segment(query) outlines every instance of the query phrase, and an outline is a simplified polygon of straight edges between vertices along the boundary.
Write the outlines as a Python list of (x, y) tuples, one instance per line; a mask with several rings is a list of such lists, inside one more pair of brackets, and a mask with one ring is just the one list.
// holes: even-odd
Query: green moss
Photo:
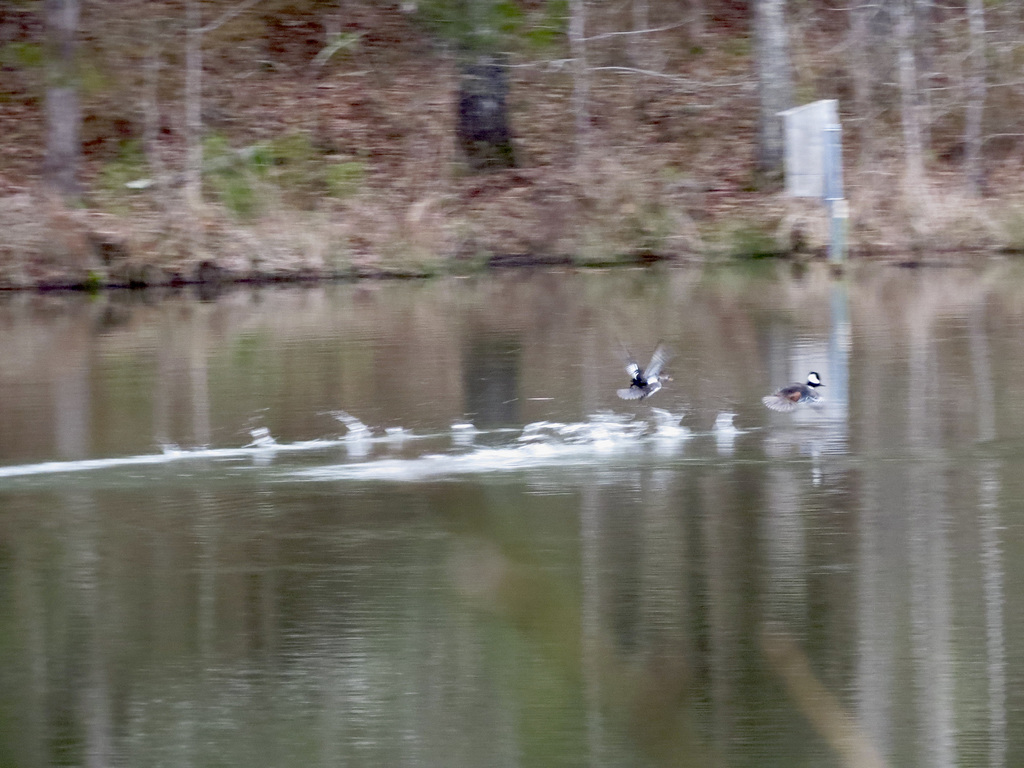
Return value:
[(224, 136), (213, 134), (204, 139), (204, 174), (208, 187), (214, 194), (219, 202), (239, 218), (251, 218), (259, 213), (261, 206), (255, 187), (261, 167), (262, 160), (258, 162), (253, 160), (254, 152), (235, 151)]
[(773, 233), (753, 222), (736, 226), (730, 233), (729, 246), (729, 255), (736, 258), (748, 258), (755, 259), (780, 256), (784, 254), (784, 250), (777, 241)]
[(90, 269), (82, 284), (82, 288), (86, 291), (93, 294), (98, 293), (100, 289), (104, 286), (104, 280), (101, 275)]
[(624, 235), (630, 248), (634, 253), (643, 254), (661, 253), (673, 229), (671, 214), (660, 201), (647, 201), (636, 206), (632, 213), (626, 217)]
[(115, 87), (115, 79), (112, 74), (101, 67), (101, 63), (88, 58), (84, 58), (78, 62), (77, 73), (77, 81), (82, 94), (88, 96), (101, 96), (110, 93)]
[(98, 175), (97, 192), (109, 210), (124, 212), (127, 208), (131, 197), (137, 195), (138, 191), (129, 189), (126, 185), (131, 182), (146, 178), (150, 173), (140, 142), (134, 139), (128, 139), (120, 144), (117, 157), (102, 166)]
[(361, 190), (365, 175), (365, 164), (359, 160), (345, 159), (328, 160), (306, 132), (289, 132), (241, 149), (234, 149), (222, 135), (211, 135), (204, 141), (204, 172), (210, 186), (222, 204), (237, 215), (246, 218), (257, 215), (265, 205), (281, 203), (307, 209), (314, 208), (323, 197), (342, 199), (357, 195)]
[(307, 133), (299, 132), (293, 132), (274, 138), (269, 142), (268, 147), (271, 156), (276, 164), (285, 165), (298, 165), (308, 162), (317, 154)]
[(318, 155), (307, 133), (287, 133), (271, 140), (266, 146), (266, 153), (271, 163), (267, 169), (269, 178), (284, 191), (303, 193), (315, 192), (322, 182), (322, 171)]
[(768, 222), (744, 220), (724, 222), (712, 231), (706, 233), (704, 238), (712, 253), (734, 259), (761, 259), (786, 255), (786, 250), (778, 241), (775, 235), (776, 226)]
[(324, 170), (327, 191), (330, 196), (338, 198), (352, 197), (359, 192), (364, 180), (365, 172), (365, 165), (358, 161), (342, 161), (329, 164)]
[(434, 34), (457, 43), (463, 50), (506, 50), (546, 48), (563, 42), (569, 15), (567, 0), (548, 0), (537, 3), (526, 4), (512, 0), (491, 0), (487, 2), (467, 4), (462, 0), (420, 0), (416, 18)]
[(11, 67), (24, 68), (38, 68), (43, 66), (45, 62), (44, 48), (40, 43), (22, 42), (8, 43), (0, 47), (0, 64)]
[(212, 187), (221, 203), (239, 218), (250, 219), (260, 212), (261, 207), (259, 199), (251, 181), (245, 174), (236, 170), (217, 174), (210, 181)]

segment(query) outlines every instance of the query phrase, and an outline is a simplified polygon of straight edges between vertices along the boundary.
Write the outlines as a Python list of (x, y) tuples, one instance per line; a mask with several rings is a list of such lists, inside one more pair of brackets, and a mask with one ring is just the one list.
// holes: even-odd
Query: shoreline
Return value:
[(603, 262), (579, 262), (567, 257), (549, 257), (520, 254), (499, 255), (472, 269), (439, 267), (431, 270), (355, 268), (340, 272), (300, 270), (259, 273), (233, 273), (200, 263), (192, 276), (176, 274), (153, 280), (125, 280), (105, 279), (94, 273), (18, 283), (0, 282), (0, 295), (23, 293), (88, 293), (162, 290), (281, 286), (318, 286), (328, 284), (422, 281), (445, 278), (471, 278), (490, 274), (552, 270), (566, 270), (575, 272), (622, 270), (741, 268), (760, 263), (786, 265), (793, 269), (828, 268), (834, 278), (842, 277), (862, 266), (890, 267), (904, 270), (927, 269), (971, 269), (1019, 255), (1018, 251), (991, 251), (950, 248), (943, 251), (932, 250), (926, 259), (905, 251), (894, 250), (855, 255), (842, 262), (831, 262), (823, 255), (792, 254), (758, 257), (700, 258), (681, 258), (672, 256), (640, 257)]

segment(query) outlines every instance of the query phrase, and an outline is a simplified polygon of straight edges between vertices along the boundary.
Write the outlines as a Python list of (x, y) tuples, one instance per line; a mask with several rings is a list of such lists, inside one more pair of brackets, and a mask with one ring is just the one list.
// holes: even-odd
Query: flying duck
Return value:
[(627, 354), (627, 363), (625, 369), (631, 380), (628, 387), (617, 390), (617, 395), (623, 400), (639, 400), (650, 396), (662, 388), (662, 378), (668, 379), (660, 375), (661, 369), (671, 356), (671, 355), (663, 344), (659, 344), (654, 351), (650, 362), (646, 368), (640, 368), (636, 360)]

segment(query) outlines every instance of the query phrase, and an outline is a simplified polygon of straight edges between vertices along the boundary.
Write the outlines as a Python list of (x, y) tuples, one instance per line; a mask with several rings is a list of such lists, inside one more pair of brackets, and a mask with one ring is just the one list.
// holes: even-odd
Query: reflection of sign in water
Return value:
[(467, 413), (478, 427), (492, 427), (520, 423), (518, 384), (521, 345), (518, 339), (490, 334), (471, 336), (465, 350), (463, 371)]

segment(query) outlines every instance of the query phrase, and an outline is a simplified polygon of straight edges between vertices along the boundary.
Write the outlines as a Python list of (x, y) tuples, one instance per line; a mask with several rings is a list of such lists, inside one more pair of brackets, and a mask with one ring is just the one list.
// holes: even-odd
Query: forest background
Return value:
[(5, 0), (0, 6), (0, 285), (137, 285), (198, 280), (433, 274), (499, 263), (609, 263), (823, 253), (828, 225), (821, 202), (789, 199), (783, 194), (781, 110), (820, 99), (838, 99), (842, 125), (851, 253), (922, 260), (1024, 250), (1024, 135), (1019, 124), (1024, 98), (1024, 3), (1000, 0), (407, 0)]

